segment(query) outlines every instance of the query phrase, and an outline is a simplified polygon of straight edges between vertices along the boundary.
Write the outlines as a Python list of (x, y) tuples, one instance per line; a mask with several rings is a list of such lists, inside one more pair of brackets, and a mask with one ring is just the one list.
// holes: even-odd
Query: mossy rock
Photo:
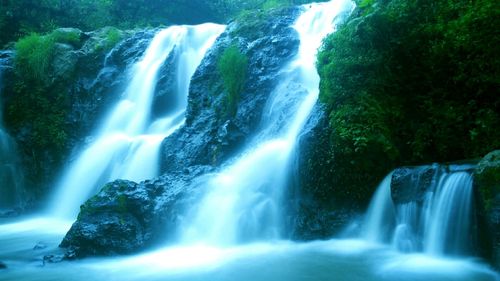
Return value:
[(500, 194), (500, 150), (496, 150), (488, 154), (480, 161), (474, 174), (475, 182), (478, 189), (485, 203), (485, 206), (487, 210), (491, 209), (494, 198)]

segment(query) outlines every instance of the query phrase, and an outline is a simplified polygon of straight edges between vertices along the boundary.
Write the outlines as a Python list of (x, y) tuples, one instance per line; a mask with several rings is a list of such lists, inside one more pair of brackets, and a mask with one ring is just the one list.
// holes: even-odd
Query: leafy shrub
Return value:
[(222, 54), (218, 62), (218, 68), (223, 80), (227, 95), (225, 96), (226, 102), (226, 113), (231, 116), (235, 115), (237, 110), (237, 105), (239, 101), (241, 92), (245, 83), (247, 72), (248, 59), (246, 55), (241, 52), (236, 44), (232, 44)]

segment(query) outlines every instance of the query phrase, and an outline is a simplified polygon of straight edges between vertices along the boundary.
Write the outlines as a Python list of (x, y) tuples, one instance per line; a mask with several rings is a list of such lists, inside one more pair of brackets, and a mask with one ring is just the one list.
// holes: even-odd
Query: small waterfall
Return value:
[(11, 137), (5, 130), (2, 123), (3, 111), (2, 105), (3, 77), (3, 73), (5, 69), (10, 67), (11, 52), (5, 51), (0, 54), (0, 194), (0, 212), (4, 209), (10, 209), (22, 206), (24, 198), (24, 192), (23, 175), (20, 168), (19, 161), (14, 141)]
[[(75, 217), (78, 212), (80, 204), (96, 192), (104, 183), (117, 179), (124, 179), (138, 181), (149, 179), (157, 176), (159, 149), (162, 140), (183, 124), (189, 85), (191, 78), (206, 52), (226, 27), (213, 24), (204, 24), (197, 26), (172, 26), (157, 33), (144, 54), (143, 58), (133, 66), (130, 72), (130, 82), (122, 98), (110, 113), (96, 134), (93, 142), (81, 152), (76, 161), (66, 170), (51, 204), (51, 213), (57, 216)], [(169, 99), (172, 105), (164, 116), (157, 117), (152, 114), (155, 91), (158, 73), (164, 63), (171, 56), (175, 56), (177, 92)]]
[(199, 204), (189, 213), (181, 234), (181, 240), (185, 243), (204, 243), (220, 245), (229, 245), (242, 242), (261, 239), (276, 239), (280, 237), (281, 214), (280, 199), (285, 185), (290, 156), (294, 148), (297, 136), (308, 117), (318, 97), (320, 79), (315, 66), (316, 54), (324, 37), (335, 30), (336, 23), (341, 20), (340, 16), (352, 10), (353, 2), (341, 0), (322, 3), (305, 5), (303, 14), (299, 17), (294, 26), (300, 37), (300, 45), (298, 55), (282, 70), (283, 78), (270, 96), (265, 109), (261, 125), (261, 130), (245, 151), (232, 162), (225, 166), (221, 172), (212, 176), (208, 183), (208, 191)]
[(388, 224), (387, 221), (394, 217), (394, 206), (391, 197), (391, 190), (390, 188), (392, 173), (386, 176), (377, 189), (373, 199), (369, 206), (363, 226), (364, 226), (363, 235), (366, 240), (373, 242), (382, 242), (387, 240), (390, 235), (390, 231), (392, 230), (392, 225)]
[(391, 197), (391, 180), (392, 174), (387, 177), (379, 187), (367, 213), (364, 226), (363, 237), (371, 242), (390, 243), (395, 249), (405, 252), (423, 252), (434, 256), (455, 255), (469, 255), (474, 241), (472, 222), (473, 210), (473, 182), (471, 174), (468, 170), (469, 166), (445, 169), (441, 167), (434, 166), (430, 167), (415, 168), (404, 183), (397, 188), (405, 188), (411, 195), (399, 200), (404, 202), (394, 203)]
[(431, 254), (440, 255), (447, 253), (458, 254), (465, 253), (470, 245), (470, 238), (469, 240), (470, 231), (472, 196), (472, 178), (470, 174), (466, 172), (457, 172), (443, 175), (440, 181), (439, 188), (434, 191), (435, 195), (428, 211), (429, 215), (426, 219), (430, 227), (426, 230), (424, 240), (424, 251)]

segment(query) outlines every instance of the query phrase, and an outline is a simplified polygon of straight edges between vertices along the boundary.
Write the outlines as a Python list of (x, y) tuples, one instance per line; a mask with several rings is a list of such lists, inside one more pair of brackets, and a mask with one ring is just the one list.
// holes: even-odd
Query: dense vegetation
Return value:
[(312, 1), (302, 0), (168, 0), (155, 0), (149, 1), (137, 0), (5, 0), (0, 2), (0, 46), (34, 32), (43, 33), (50, 32), (59, 27), (74, 27), (87, 31), (96, 29), (106, 26), (113, 26), (123, 29), (150, 25), (155, 26), (173, 24), (194, 24), (212, 21), (219, 22), (225, 22), (244, 10), (248, 10), (260, 8), (268, 9), (284, 5), (305, 3)]
[(500, 39), (498, 28), (500, 24), (500, 7), (495, 0), (464, 0), (364, 0), (358, 2), (358, 9), (348, 22), (326, 40), (318, 59), (318, 66), (321, 77), (321, 101), (328, 106), (330, 134), (327, 143), (331, 169), (334, 174), (347, 175), (354, 173), (363, 176), (345, 181), (338, 179), (348, 189), (363, 189), (367, 184), (372, 185), (396, 165), (452, 161), (462, 159), (478, 158), (500, 146), (500, 109)]

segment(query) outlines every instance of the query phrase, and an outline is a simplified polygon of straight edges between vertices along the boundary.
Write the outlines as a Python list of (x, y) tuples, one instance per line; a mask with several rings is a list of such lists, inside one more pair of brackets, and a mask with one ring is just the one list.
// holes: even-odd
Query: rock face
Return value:
[[(297, 52), (299, 43), (298, 36), (291, 26), (298, 14), (296, 7), (272, 12), (264, 19), (255, 24), (255, 29), (250, 33), (241, 33), (242, 28), (253, 23), (241, 22), (235, 22), (231, 23), (209, 51), (194, 75), (191, 82), (186, 119), (186, 125), (165, 140), (162, 145), (162, 172), (168, 172), (193, 165), (218, 165), (233, 155), (248, 139), (259, 125), (262, 112), (268, 97), (277, 82), (280, 75), (280, 70)], [(225, 90), (217, 66), (218, 60), (223, 51), (230, 45), (236, 42), (242, 53), (248, 57), (247, 81), (244, 86), (235, 116), (227, 116), (224, 110), (225, 103), (224, 98)], [(254, 35), (261, 33), (262, 37), (254, 38)]]
[(295, 175), (297, 175), (288, 198), (289, 217), (288, 221), (291, 232), (291, 238), (300, 240), (325, 239), (343, 232), (353, 220), (363, 212), (364, 206), (354, 195), (342, 196), (340, 191), (345, 187), (337, 181), (336, 175), (337, 171), (334, 164), (335, 160), (330, 158), (329, 148), (330, 128), (328, 124), (329, 120), (322, 105), (318, 103), (315, 107), (306, 125), (301, 133), (297, 147)]
[(441, 167), (437, 165), (413, 167), (403, 167), (395, 169), (392, 175), (391, 184), (391, 193), (394, 204), (404, 204), (410, 202), (415, 202), (422, 203), (425, 198), (424, 197), (429, 188), (435, 185), (436, 177), (438, 174)]
[[(85, 33), (77, 29), (62, 28), (52, 32), (56, 38), (65, 38), (71, 35), (76, 37), (76, 41), (55, 43), (52, 58), (45, 81), (33, 81), (18, 74), (15, 64), (4, 73), (5, 85), (2, 100), (6, 112), (5, 124), (10, 134), (15, 140), (19, 149), (22, 166), (26, 167), (26, 186), (29, 187), (28, 194), (34, 203), (50, 193), (56, 174), (64, 161), (71, 157), (72, 149), (76, 151), (85, 145), (85, 136), (89, 135), (96, 123), (106, 112), (111, 102), (117, 99), (127, 79), (127, 67), (140, 58), (156, 30), (149, 30), (124, 32), (107, 28), (92, 32)], [(42, 102), (34, 102), (24, 97), (31, 98), (33, 92), (42, 97)], [(110, 39), (110, 31), (117, 35), (114, 41)], [(36, 120), (30, 119), (28, 114), (36, 114)], [(48, 140), (47, 136), (54, 138)]]
[(87, 256), (125, 254), (137, 252), (157, 243), (175, 237), (175, 228), (180, 222), (181, 214), (185, 208), (196, 196), (202, 190), (199, 186), (200, 180), (196, 178), (206, 173), (210, 168), (202, 166), (197, 166), (182, 172), (175, 172), (150, 181), (146, 181), (139, 184), (123, 180), (119, 180), (106, 184), (99, 194), (93, 197), (81, 206), (81, 210), (77, 220), (66, 235), (60, 246), (68, 249), (74, 256), (79, 258)]
[(481, 223), (480, 234), (484, 256), (488, 257), (495, 268), (500, 270), (500, 150), (496, 150), (488, 154), (480, 161), (474, 174), (474, 184), (476, 192), (476, 201), (480, 214), (479, 222)]
[[(139, 251), (158, 243), (174, 239), (186, 209), (203, 190), (204, 175), (216, 170), (217, 165), (233, 155), (252, 135), (257, 128), (266, 102), (281, 74), (280, 70), (297, 52), (299, 43), (297, 34), (291, 26), (298, 14), (296, 7), (272, 12), (264, 18), (256, 22), (232, 22), (204, 58), (191, 81), (186, 119), (185, 125), (165, 140), (162, 145), (162, 176), (156, 179), (139, 183), (124, 181), (117, 181), (108, 184), (95, 196), (90, 199), (82, 206), (78, 218), (62, 242), (61, 247), (67, 248), (77, 257), (96, 255), (124, 254)], [(219, 57), (226, 48), (235, 43), (248, 58), (248, 75), (235, 115), (231, 117), (225, 113), (225, 90), (217, 68)], [(160, 104), (175, 82), (171, 77), (170, 58), (162, 68), (157, 88), (156, 99)], [(255, 27), (251, 33), (241, 32), (248, 24)], [(257, 32), (260, 36), (254, 36)]]

